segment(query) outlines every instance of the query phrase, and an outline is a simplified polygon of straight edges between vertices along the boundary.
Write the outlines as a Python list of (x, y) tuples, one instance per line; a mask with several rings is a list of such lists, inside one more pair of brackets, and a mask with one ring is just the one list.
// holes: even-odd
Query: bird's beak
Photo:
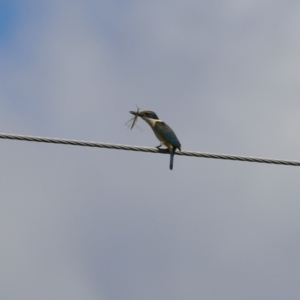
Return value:
[(130, 113), (136, 116), (136, 115), (139, 116), (139, 113), (134, 111), (130, 111)]

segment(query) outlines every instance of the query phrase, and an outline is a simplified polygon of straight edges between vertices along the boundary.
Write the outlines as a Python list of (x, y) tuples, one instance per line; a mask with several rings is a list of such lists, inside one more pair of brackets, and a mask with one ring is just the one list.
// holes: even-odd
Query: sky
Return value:
[[(174, 169), (169, 171), (169, 156), (146, 153), (5, 140), (0, 140), (1, 157), (0, 188), (0, 299), (142, 300), (155, 299), (199, 299), (220, 300), (299, 299), (300, 295), (300, 191), (299, 186), (300, 168), (293, 167), (175, 156)], [(292, 0), (259, 1), (255, 0), (195, 1), (123, 1), (111, 0), (37, 1), (1, 0), (0, 8), (0, 133), (18, 134), (154, 147), (158, 142), (147, 124), (140, 119), (132, 131), (124, 125), (131, 117), (128, 111), (138, 108), (151, 110), (174, 129), (184, 150), (295, 160), (300, 161), (300, 31), (300, 2)]]

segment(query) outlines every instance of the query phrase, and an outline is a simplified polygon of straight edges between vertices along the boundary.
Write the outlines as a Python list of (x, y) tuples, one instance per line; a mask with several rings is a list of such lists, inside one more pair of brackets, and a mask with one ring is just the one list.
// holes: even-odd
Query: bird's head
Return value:
[(130, 111), (130, 113), (136, 116), (140, 117), (145, 120), (148, 119), (158, 120), (159, 119), (157, 115), (153, 111), (145, 110), (143, 111), (137, 111), (139, 112)]

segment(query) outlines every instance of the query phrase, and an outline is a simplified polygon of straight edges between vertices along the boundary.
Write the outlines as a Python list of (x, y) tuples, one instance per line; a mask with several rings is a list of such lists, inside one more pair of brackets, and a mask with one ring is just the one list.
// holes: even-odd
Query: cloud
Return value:
[[(226, 298), (231, 299), (297, 299), (298, 285), (299, 244), (296, 239), (300, 225), (298, 218), (298, 168), (182, 157), (176, 156), (173, 171), (168, 170), (168, 156), (100, 149), (1, 140), (1, 254), (2, 260), (0, 294), (3, 299), (29, 298), (34, 299), (73, 298), (80, 299)], [(154, 146), (158, 144), (149, 126), (141, 120), (137, 123), (142, 130), (128, 130), (124, 124), (131, 117), (128, 111), (138, 107), (152, 109), (175, 130), (184, 149), (291, 159), (298, 160), (298, 95), (298, 4), (292, 2), (225, 1), (221, 4), (199, 1), (151, 3), (132, 1), (77, 1), (70, 3), (63, 2), (17, 4), (18, 21), (13, 17), (10, 26), (17, 29), (8, 40), (1, 40), (0, 57), (0, 124), (3, 132)]]

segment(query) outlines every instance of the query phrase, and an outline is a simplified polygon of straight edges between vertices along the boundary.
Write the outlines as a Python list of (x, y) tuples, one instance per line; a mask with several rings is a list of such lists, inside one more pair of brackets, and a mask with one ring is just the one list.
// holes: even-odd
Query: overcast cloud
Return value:
[[(175, 156), (174, 171), (168, 169), (169, 159), (166, 155), (0, 140), (1, 157), (0, 188), (0, 299), (61, 299), (110, 300), (155, 299), (266, 300), (299, 299), (300, 295), (300, 168)], [(129, 111), (139, 107), (152, 110), (173, 128), (185, 150), (300, 160), (300, 2), (290, 0), (265, 1), (247, 0), (205, 1), (118, 1), (114, 0), (34, 1), (0, 1), (0, 132), (156, 147), (158, 142), (147, 124), (140, 119), (137, 124), (141, 129), (128, 130), (124, 124), (131, 118)]]

